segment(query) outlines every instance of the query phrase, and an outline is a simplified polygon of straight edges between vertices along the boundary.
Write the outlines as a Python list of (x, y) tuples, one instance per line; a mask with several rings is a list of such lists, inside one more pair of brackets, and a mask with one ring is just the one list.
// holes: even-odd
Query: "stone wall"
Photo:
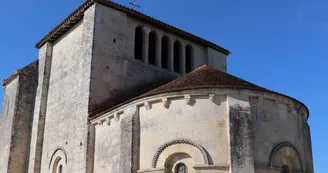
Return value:
[(252, 117), (249, 103), (247, 94), (231, 94), (228, 96), (229, 114), (229, 120), (230, 128), (229, 126), (230, 141), (230, 145), (231, 173), (254, 173), (254, 169), (253, 144), (252, 145), (253, 140), (252, 127), (253, 129), (252, 121)]
[(18, 92), (19, 82), (19, 78), (17, 78), (5, 86), (4, 97), (2, 107), (2, 115), (0, 118), (0, 148), (1, 148), (0, 153), (0, 172), (4, 172), (3, 173), (7, 172), (10, 154), (10, 148), (12, 139), (11, 136), (12, 136), (13, 122), (15, 111), (17, 101), (16, 99)]
[[(313, 165), (311, 149), (308, 144), (311, 140), (307, 136), (308, 133), (302, 131), (307, 131), (307, 116), (304, 108), (297, 103), (288, 99), (282, 99), (270, 97), (251, 97), (250, 101), (252, 108), (253, 125), (254, 125), (253, 131), (254, 141), (253, 143), (254, 147), (254, 155), (255, 167), (259, 168), (268, 167), (280, 167), (283, 165), (276, 165), (269, 160), (273, 158), (273, 149), (281, 143), (288, 143), (287, 148), (290, 148), (288, 153), (298, 152), (299, 156), (292, 158), (295, 163), (293, 172), (299, 172), (303, 171), (308, 172), (313, 172), (313, 168), (311, 166), (307, 166), (303, 163), (311, 163), (309, 165)], [(302, 163), (298, 163), (298, 157)], [(287, 158), (289, 154), (285, 154)]]
[(0, 140), (1, 156), (0, 160), (1, 164), (0, 172), (17, 173), (24, 173), (26, 169), (28, 162), (29, 149), (31, 128), (36, 90), (37, 82), (37, 67), (38, 63), (37, 61), (25, 67), (18, 72), (18, 77), (5, 86), (5, 91), (3, 107), (3, 113), (0, 119)]
[(32, 173), (36, 172), (40, 172), (41, 165), (42, 149), (44, 130), (46, 111), (48, 93), (50, 73), (51, 66), (52, 52), (52, 43), (47, 43), (39, 50), (38, 65), (37, 85), (37, 92), (35, 97), (35, 101), (33, 113), (33, 120), (31, 130), (31, 135), (30, 144), (28, 172)]
[[(214, 100), (209, 99), (209, 95), (201, 95), (199, 96), (191, 96), (190, 104), (184, 97), (169, 99), (169, 105), (167, 109), (164, 105), (163, 107), (163, 102), (151, 103), (150, 107), (144, 106), (140, 107), (140, 170), (150, 169), (153, 162), (154, 156), (159, 148), (166, 143), (172, 140), (185, 139), (192, 141), (202, 146), (208, 153), (209, 164), (228, 164), (228, 144), (227, 127), (226, 100), (225, 96), (216, 96)], [(187, 148), (191, 147), (190, 150), (195, 148), (185, 144), (184, 146), (175, 148), (182, 150), (173, 151), (173, 149), (171, 154), (178, 153)], [(202, 155), (198, 155), (198, 158), (192, 158), (202, 161), (194, 164), (205, 164)], [(158, 161), (156, 168), (164, 167), (164, 163)], [(165, 157), (158, 160), (166, 159)]]
[[(138, 172), (143, 173), (163, 173), (168, 171), (181, 161), (187, 165), (190, 172), (211, 173), (215, 172), (280, 173), (282, 165), (287, 165), (295, 172), (313, 172), (313, 167), (311, 143), (305, 110), (299, 103), (287, 98), (271, 94), (247, 91), (237, 91), (226, 89), (204, 89), (175, 93), (164, 94), (138, 100), (123, 106), (92, 120), (92, 124), (96, 125), (96, 155), (95, 164), (101, 173), (115, 170), (108, 163), (117, 163), (116, 170), (129, 170), (138, 164)], [(128, 113), (130, 109), (136, 107), (136, 114)], [(138, 119), (131, 124), (131, 115)], [(114, 121), (118, 114), (121, 118), (119, 122)], [(120, 155), (116, 156), (119, 152), (116, 148), (120, 148)], [(264, 120), (266, 124), (261, 124)], [(133, 141), (131, 147), (131, 137)], [(289, 105), (294, 105), (294, 108)]]
[(26, 172), (28, 162), (31, 131), (31, 128), (33, 117), (35, 99), (37, 84), (37, 80), (38, 72), (37, 68), (39, 63), (37, 61), (20, 70), (19, 75), (19, 87), (15, 111), (15, 116), (12, 125), (12, 132), (11, 151), (9, 163), (9, 168), (8, 173), (22, 173)]
[(88, 106), (92, 49), (92, 43), (95, 9), (94, 5), (85, 12), (84, 18), (53, 44), (52, 59), (47, 104), (45, 122), (44, 138), (43, 142), (41, 172), (48, 172), (49, 166), (55, 158), (51, 158), (59, 148), (67, 154), (67, 161), (64, 172), (74, 172), (78, 173), (87, 171), (91, 165), (87, 164), (88, 138)]
[(226, 55), (211, 48), (207, 48), (207, 51), (208, 63), (206, 63), (216, 69), (227, 72), (227, 59)]
[(143, 26), (155, 31), (159, 34), (168, 36), (172, 41), (179, 40), (185, 44), (192, 45), (194, 57), (192, 63), (194, 69), (204, 64), (208, 64), (208, 54), (210, 57), (210, 65), (221, 70), (226, 70), (225, 55), (214, 50), (206, 48), (200, 45), (177, 36), (169, 32), (154, 27), (149, 24), (139, 21), (134, 18), (116, 10), (97, 4), (96, 5), (96, 12), (93, 48), (93, 58), (92, 62), (90, 103), (89, 112), (100, 109), (105, 105), (110, 106), (138, 95), (143, 92), (161, 85), (176, 78), (180, 75), (171, 71), (148, 64), (134, 58), (134, 51), (135, 29), (138, 26)]
[(101, 125), (97, 125), (96, 128), (95, 156), (94, 163), (95, 172), (119, 172), (120, 160), (120, 147), (121, 143), (120, 138), (121, 133), (120, 129), (121, 121), (116, 122), (115, 120), (112, 120), (109, 125), (105, 123)]
[[(274, 95), (266, 94), (248, 93), (229, 95), (230, 117), (230, 130), (231, 146), (232, 172), (243, 172), (241, 171), (252, 172), (247, 168), (255, 169), (255, 172), (263, 173), (280, 172), (283, 165), (287, 165), (294, 172), (313, 172), (312, 150), (310, 146), (311, 141), (308, 134), (307, 115), (304, 107), (293, 100)], [(235, 111), (235, 105), (246, 110)], [(246, 152), (252, 150), (252, 153)], [(238, 135), (243, 134), (242, 137)]]
[[(132, 103), (123, 108), (119, 108), (102, 116), (99, 120), (92, 121), (96, 128), (95, 170), (100, 170), (100, 172), (115, 172), (111, 165), (119, 162), (119, 168), (114, 167), (122, 172), (127, 172), (132, 169), (132, 172), (159, 172), (163, 173), (164, 161), (173, 155), (186, 152), (186, 157), (192, 156), (192, 159), (184, 159), (192, 168), (191, 172), (195, 171), (208, 172), (228, 172), (229, 168), (228, 140), (226, 98), (224, 95), (217, 95), (213, 97), (206, 93), (201, 93), (191, 97), (191, 100), (181, 95), (168, 96), (166, 100), (161, 97), (152, 98), (141, 102)], [(121, 118), (119, 122), (115, 122), (115, 115), (120, 115)], [(115, 155), (119, 147), (121, 153), (119, 158)], [(162, 153), (157, 153), (161, 147), (165, 147)], [(136, 105), (138, 110), (132, 111)], [(179, 155), (174, 157), (180, 158)]]
[(91, 79), (90, 104), (89, 112), (92, 112), (104, 106), (111, 106), (140, 94), (141, 93), (174, 79), (178, 75), (174, 75), (169, 72), (162, 69), (159, 69), (153, 66), (131, 58), (131, 53), (134, 52), (133, 47), (130, 43), (134, 41), (134, 28), (130, 28), (130, 21), (126, 15), (126, 14), (98, 4), (96, 4), (97, 9), (96, 13), (92, 67)]

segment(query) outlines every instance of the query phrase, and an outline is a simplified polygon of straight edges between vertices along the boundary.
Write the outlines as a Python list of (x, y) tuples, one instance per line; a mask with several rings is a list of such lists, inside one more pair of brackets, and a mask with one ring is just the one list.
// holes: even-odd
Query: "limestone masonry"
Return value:
[(307, 120), (310, 113), (304, 104), (288, 96), (263, 88), (227, 73), (227, 57), (230, 52), (222, 47), (136, 11), (112, 2), (103, 0), (88, 0), (35, 45), (39, 50), (38, 60), (17, 71), (7, 79), (3, 80), (4, 96), (0, 121), (0, 173), (313, 173), (313, 163), (310, 130)]

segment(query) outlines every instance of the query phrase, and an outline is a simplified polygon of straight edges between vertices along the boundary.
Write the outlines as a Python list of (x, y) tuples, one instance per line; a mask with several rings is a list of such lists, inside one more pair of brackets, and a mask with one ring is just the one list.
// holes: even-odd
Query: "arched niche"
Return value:
[(291, 171), (294, 172), (303, 172), (303, 165), (301, 160), (300, 155), (296, 147), (290, 143), (288, 142), (284, 142), (275, 146), (271, 153), (270, 158), (270, 167), (281, 168), (285, 165), (286, 166), (288, 166)]
[(209, 164), (209, 160), (206, 152), (202, 146), (190, 140), (186, 139), (176, 139), (168, 142), (164, 144), (160, 147), (159, 148), (153, 158), (152, 164), (152, 168), (163, 167), (167, 166), (168, 160), (177, 154), (182, 153), (184, 153), (188, 155), (194, 160), (195, 164), (200, 165), (207, 165)]
[(49, 166), (49, 172), (52, 173), (65, 173), (67, 162), (67, 155), (64, 149), (58, 148), (60, 149), (56, 149), (51, 157), (50, 163)]

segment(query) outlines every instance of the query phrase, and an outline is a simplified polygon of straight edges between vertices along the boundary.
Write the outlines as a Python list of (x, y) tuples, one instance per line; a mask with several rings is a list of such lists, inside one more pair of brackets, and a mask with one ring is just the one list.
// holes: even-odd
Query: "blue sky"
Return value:
[[(309, 123), (311, 127), (314, 159), (316, 173), (326, 173), (328, 170), (326, 158), (328, 154), (327, 125), (328, 116), (325, 115), (326, 98), (328, 94), (328, 66), (328, 0), (247, 0), (206, 0), (202, 1), (190, 0), (155, 0), (138, 0), (142, 12), (214, 42), (228, 49), (232, 52), (228, 59), (228, 69), (229, 73), (236, 75), (259, 85), (294, 97), (305, 103), (310, 111)], [(37, 59), (37, 51), (34, 47), (35, 43), (46, 34), (71, 12), (83, 2), (83, 0), (59, 0), (53, 1), (33, 0), (15, 2), (9, 1), (1, 1), (0, 20), (0, 50), (1, 54), (0, 73), (0, 79), (8, 77), (16, 69), (20, 68)], [(128, 6), (128, 0), (116, 0), (114, 1)], [(3, 90), (0, 90), (0, 97), (2, 102)]]

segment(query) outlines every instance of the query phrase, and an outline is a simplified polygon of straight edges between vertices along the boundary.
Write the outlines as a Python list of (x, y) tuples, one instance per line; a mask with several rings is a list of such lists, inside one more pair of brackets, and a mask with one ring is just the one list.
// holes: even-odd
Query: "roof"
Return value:
[(165, 23), (149, 16), (134, 10), (111, 1), (101, 0), (88, 0), (80, 6), (65, 19), (36, 44), (36, 47), (39, 48), (43, 46), (47, 42), (52, 42), (63, 35), (67, 31), (75, 24), (81, 20), (84, 16), (84, 12), (96, 2), (105, 6), (109, 7), (127, 14), (127, 15), (146, 22), (180, 36), (198, 43), (205, 45), (221, 52), (227, 55), (230, 54), (229, 50), (221, 47), (211, 42), (206, 40), (187, 32)]
[(225, 72), (217, 70), (207, 65), (204, 65), (191, 72), (179, 78), (157, 88), (136, 97), (132, 99), (126, 101), (113, 107), (110, 107), (104, 110), (100, 110), (89, 115), (90, 118), (95, 118), (99, 116), (123, 105), (139, 99), (151, 96), (167, 93), (178, 92), (188, 90), (200, 89), (211, 88), (220, 88), (235, 89), (239, 89), (257, 91), (265, 92), (274, 94), (289, 98), (303, 105), (306, 109), (307, 113), (309, 113), (309, 111), (305, 105), (301, 102), (293, 98), (283, 94), (273, 91), (264, 88), (251, 83), (235, 76), (229, 74)]
[(20, 69), (15, 70), (14, 73), (7, 78), (2, 80), (2, 85), (5, 86), (15, 79), (18, 75), (20, 75), (21, 72), (28, 68), (35, 63), (38, 63), (38, 60), (36, 60), (31, 63)]
[(21, 70), (15, 70), (15, 72), (7, 78), (2, 80), (2, 85), (4, 86), (11, 82), (12, 81), (19, 75), (20, 71)]

